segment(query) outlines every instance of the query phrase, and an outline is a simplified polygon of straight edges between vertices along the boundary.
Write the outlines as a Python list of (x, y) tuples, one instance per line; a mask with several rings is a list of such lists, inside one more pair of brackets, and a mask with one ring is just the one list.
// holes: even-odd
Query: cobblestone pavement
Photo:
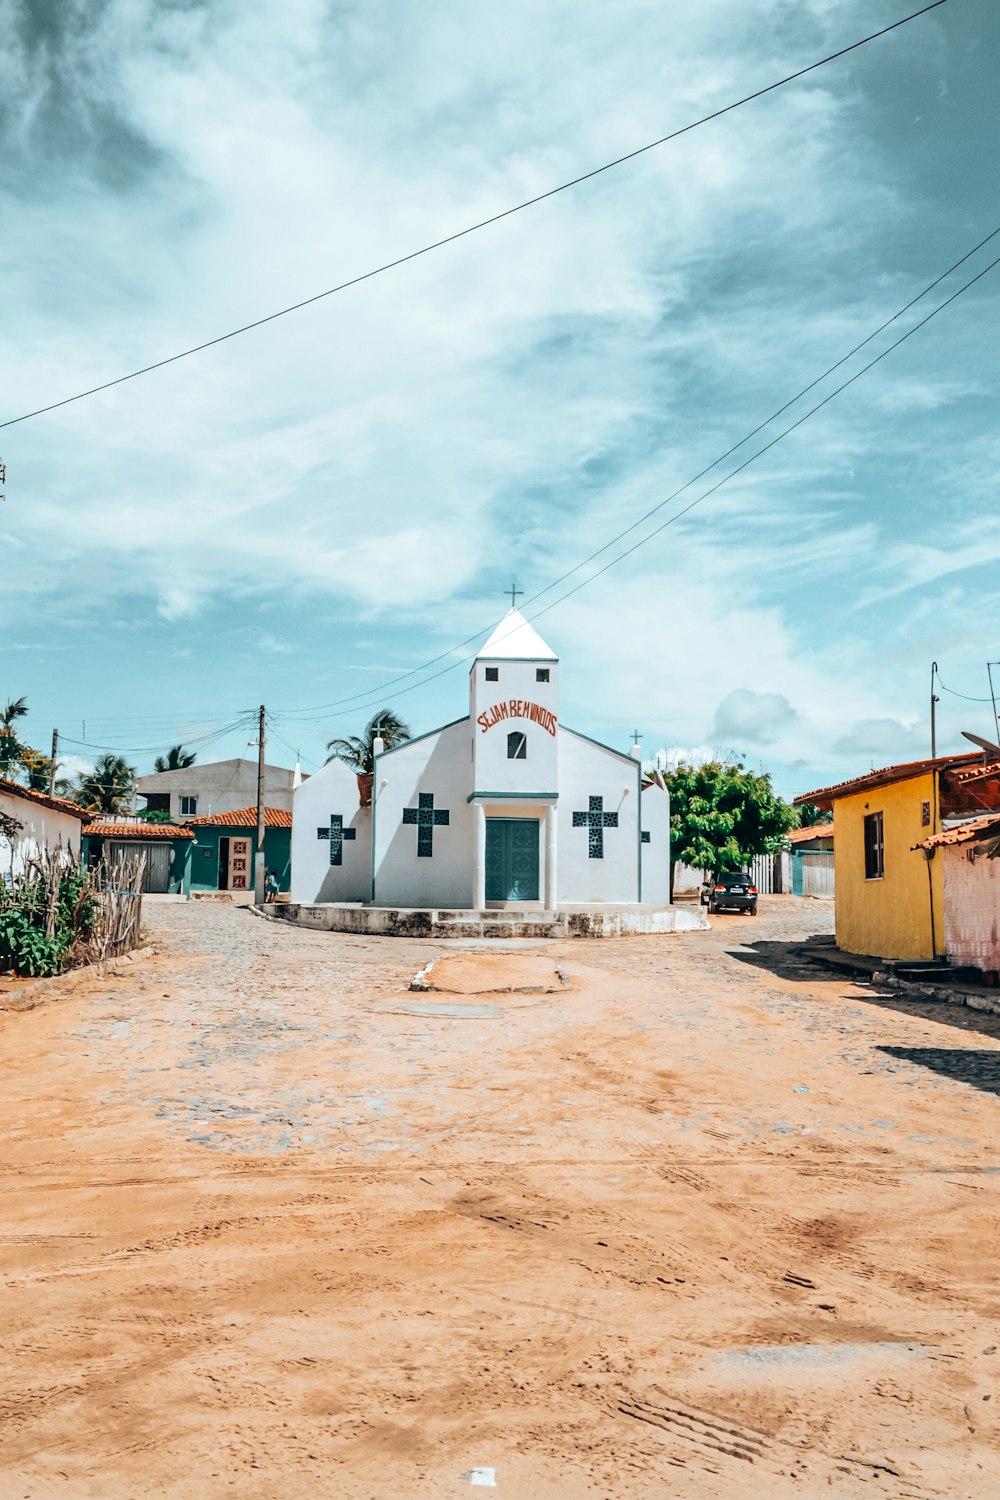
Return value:
[(116, 974), (67, 976), (27, 1014), (1, 1013), (5, 1226), (0, 1241), (6, 1320), (0, 1496), (90, 1496), (425, 1497), (467, 1493), (473, 1471), (494, 1468), (497, 1493), (532, 1500), (825, 1496), (994, 1497), (1000, 1490), (994, 1249), (998, 1215), (1000, 1018), (880, 994), (803, 961), (798, 945), (832, 926), (831, 903), (767, 898), (758, 917), (718, 916), (707, 933), (543, 944), (573, 983), (557, 994), (412, 995), (407, 983), (444, 945), (300, 931), (219, 902), (148, 902), (156, 954)]

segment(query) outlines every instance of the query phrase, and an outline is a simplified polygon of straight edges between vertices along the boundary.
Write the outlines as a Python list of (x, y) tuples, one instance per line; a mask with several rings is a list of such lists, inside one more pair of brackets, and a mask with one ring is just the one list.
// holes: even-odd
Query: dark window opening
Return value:
[(507, 737), (507, 759), (526, 759), (526, 735), (522, 732), (510, 732)]
[(485, 680), (489, 682), (499, 682), (499, 671), (498, 667), (485, 667)]
[(145, 793), (146, 809), (148, 811), (170, 812), (170, 797), (169, 793)]
[(550, 679), (550, 671), (546, 668), (536, 668), (536, 682), (541, 683), (547, 683)]
[(878, 812), (864, 816), (865, 879), (883, 879), (884, 871), (883, 813)]
[(197, 810), (197, 797), (193, 796), (181, 796), (181, 815), (186, 816), (192, 816), (196, 814)]

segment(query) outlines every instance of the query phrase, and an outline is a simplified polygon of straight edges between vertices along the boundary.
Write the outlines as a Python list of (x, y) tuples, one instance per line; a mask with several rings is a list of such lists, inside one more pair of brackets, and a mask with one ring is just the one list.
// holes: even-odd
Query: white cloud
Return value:
[[(498, 612), (501, 587), (514, 572), (529, 590), (549, 581), (677, 488), (884, 319), (965, 245), (959, 228), (927, 247), (927, 143), (886, 141), (881, 68), (901, 77), (934, 58), (931, 92), (950, 51), (938, 15), (895, 35), (865, 69), (837, 65), (481, 233), (200, 355), (5, 433), (8, 476), (4, 545), (17, 560), (0, 606), (10, 621), (71, 614), (99, 672), (109, 621), (168, 627), (197, 665), (158, 655), (157, 691), (185, 700), (200, 673), (235, 647), (204, 625), (223, 604), (245, 625), (263, 601), (277, 612), (256, 645), (291, 678), (285, 701), (314, 702), (317, 653), (353, 684), (380, 661), (433, 656)], [(418, 10), (294, 0), (184, 8), (117, 0), (34, 41), (25, 0), (0, 23), (8, 124), (0, 176), (7, 256), (0, 352), (26, 409), (198, 342), (439, 237), (697, 117), (868, 29), (871, 10), (860, 3), (713, 0), (668, 12), (635, 0), (613, 7), (514, 0), (501, 11), (445, 3)], [(889, 719), (904, 725), (927, 661), (960, 636), (961, 600), (947, 589), (999, 551), (990, 441), (969, 436), (996, 398), (973, 308), (961, 304), (889, 360), (679, 523), (539, 623), (559, 643), (572, 722), (646, 714), (650, 737), (689, 744), (730, 736), (790, 762), (869, 752)], [(341, 618), (311, 654), (297, 647), (333, 600)], [(726, 472), (723, 465), (629, 539), (635, 540)], [(355, 647), (359, 618), (372, 644)]]

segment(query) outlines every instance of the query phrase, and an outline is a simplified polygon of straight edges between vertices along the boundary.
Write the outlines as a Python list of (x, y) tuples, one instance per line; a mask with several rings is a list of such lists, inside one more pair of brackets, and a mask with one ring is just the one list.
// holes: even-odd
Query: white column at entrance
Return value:
[(474, 858), (472, 906), (474, 910), (485, 910), (485, 865), (486, 843), (486, 819), (484, 806), (478, 802), (474, 802)]
[(557, 810), (555, 805), (549, 805), (545, 812), (545, 838), (546, 842), (544, 903), (546, 911), (555, 911), (557, 907)]

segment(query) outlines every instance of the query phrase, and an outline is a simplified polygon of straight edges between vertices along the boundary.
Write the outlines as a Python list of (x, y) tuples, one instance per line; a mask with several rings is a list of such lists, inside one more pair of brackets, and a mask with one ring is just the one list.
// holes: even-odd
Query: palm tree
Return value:
[(52, 762), (50, 757), (46, 757), (35, 751), (28, 751), (25, 756), (24, 761), (28, 789), (40, 792), (48, 793), (51, 781)]
[(195, 763), (196, 757), (196, 752), (186, 752), (182, 745), (178, 744), (171, 747), (166, 756), (157, 756), (154, 763), (156, 773), (188, 768)]
[(387, 751), (409, 740), (412, 736), (409, 726), (392, 710), (382, 709), (366, 725), (361, 737), (350, 736), (331, 739), (327, 747), (331, 753), (326, 760), (341, 759), (359, 773), (371, 773), (374, 769), (374, 739), (380, 736)]
[(0, 711), (0, 772), (8, 773), (14, 769), (20, 761), (25, 748), (17, 736), (14, 726), (17, 720), (27, 715), (28, 710), (25, 696), (14, 700), (10, 700), (4, 709)]
[(90, 811), (101, 813), (115, 813), (125, 810), (133, 795), (135, 768), (129, 766), (122, 756), (106, 753), (98, 759), (92, 771), (82, 774), (74, 791), (74, 800)]

